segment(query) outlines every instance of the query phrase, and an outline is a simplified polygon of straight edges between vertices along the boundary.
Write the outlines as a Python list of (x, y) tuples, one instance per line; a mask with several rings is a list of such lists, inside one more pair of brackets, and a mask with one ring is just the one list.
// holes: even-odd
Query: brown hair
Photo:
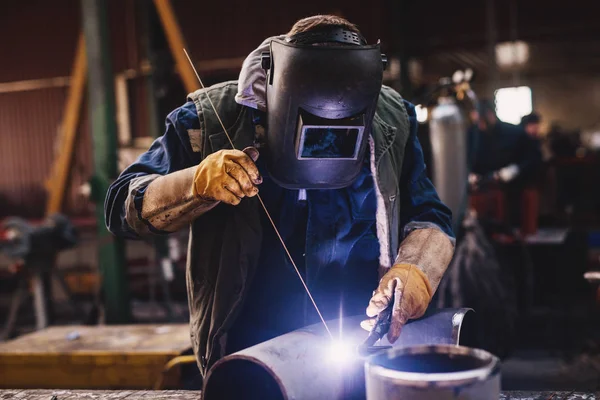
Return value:
[(304, 18), (296, 22), (287, 34), (288, 37), (292, 36), (296, 34), (318, 29), (318, 28), (329, 27), (333, 28), (340, 27), (356, 33), (360, 33), (358, 27), (347, 20), (341, 17), (333, 15), (317, 15), (305, 18)]

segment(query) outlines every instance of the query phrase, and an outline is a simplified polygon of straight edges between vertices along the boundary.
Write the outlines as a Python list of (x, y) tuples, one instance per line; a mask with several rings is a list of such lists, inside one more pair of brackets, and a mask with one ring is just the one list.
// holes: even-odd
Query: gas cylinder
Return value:
[(430, 137), (432, 153), (432, 171), (433, 183), (442, 202), (451, 209), (453, 216), (453, 223), (455, 230), (459, 225), (467, 205), (468, 172), (467, 157), (467, 123), (460, 108), (453, 97), (440, 97), (430, 113)]

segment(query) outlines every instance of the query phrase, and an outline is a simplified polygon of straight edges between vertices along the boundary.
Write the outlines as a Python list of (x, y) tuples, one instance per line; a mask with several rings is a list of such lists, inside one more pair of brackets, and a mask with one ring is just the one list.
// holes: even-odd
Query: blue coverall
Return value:
[[(376, 197), (368, 157), (358, 179), (349, 187), (336, 190), (308, 190), (304, 199), (298, 190), (288, 190), (280, 187), (269, 179), (268, 173), (259, 157), (257, 165), (264, 179), (258, 190), (326, 318), (336, 318), (340, 315), (363, 315), (369, 299), (378, 282), (379, 248), (375, 227)], [(307, 300), (302, 286), (268, 220), (263, 217), (264, 235), (259, 265), (243, 309), (229, 335), (228, 352), (240, 349), (316, 321), (317, 317)], [(123, 204), (129, 180), (147, 174), (167, 174), (198, 163), (197, 154), (190, 152), (188, 130), (200, 128), (194, 104), (189, 102), (167, 115), (165, 134), (156, 140), (149, 150), (123, 172), (111, 188), (105, 206), (108, 229), (116, 234), (137, 238), (136, 233), (127, 225)], [(442, 204), (426, 174), (422, 150), (416, 135), (418, 127), (414, 106), (405, 101), (410, 121), (410, 138), (406, 148), (402, 171), (402, 188), (401, 225), (413, 224), (427, 226), (435, 225), (453, 239), (450, 210)], [(256, 111), (252, 116), (255, 125), (265, 117)]]

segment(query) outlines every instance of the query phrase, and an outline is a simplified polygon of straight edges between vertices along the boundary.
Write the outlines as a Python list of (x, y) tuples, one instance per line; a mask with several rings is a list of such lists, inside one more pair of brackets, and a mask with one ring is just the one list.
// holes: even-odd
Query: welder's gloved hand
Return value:
[(257, 185), (263, 182), (255, 163), (259, 155), (258, 150), (252, 147), (248, 147), (242, 151), (236, 150), (220, 150), (208, 156), (198, 165), (194, 177), (194, 195), (210, 200), (219, 201), (232, 205), (238, 205), (243, 197), (254, 197), (258, 192)]
[(419, 268), (410, 264), (396, 264), (383, 276), (369, 303), (366, 313), (372, 319), (361, 322), (361, 327), (369, 331), (374, 327), (375, 317), (387, 307), (392, 298), (394, 302), (391, 323), (387, 336), (390, 343), (394, 343), (398, 339), (403, 326), (408, 320), (421, 317), (425, 312), (431, 300), (433, 293), (429, 280)]
[(518, 176), (519, 172), (519, 168), (516, 164), (512, 164), (503, 168), (502, 168), (494, 173), (494, 176), (496, 179), (506, 183), (511, 181)]

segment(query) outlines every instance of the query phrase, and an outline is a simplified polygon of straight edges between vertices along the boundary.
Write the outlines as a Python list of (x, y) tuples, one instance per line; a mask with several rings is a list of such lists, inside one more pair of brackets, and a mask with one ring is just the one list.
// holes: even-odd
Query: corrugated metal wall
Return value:
[[(0, 218), (10, 215), (18, 215), (31, 218), (41, 217), (44, 213), (46, 197), (45, 184), (58, 145), (55, 141), (64, 110), (68, 87), (47, 87), (33, 90), (0, 93)], [(79, 0), (57, 0), (50, 2), (39, 0), (23, 2), (16, 0), (3, 1), (0, 14), (0, 37), (6, 38), (0, 42), (0, 58), (3, 62), (0, 72), (0, 83), (70, 76), (80, 25)], [(141, 62), (140, 47), (137, 39), (138, 19), (135, 0), (115, 1), (110, 2), (109, 19), (114, 71), (119, 72), (129, 69), (137, 70)], [(93, 174), (93, 163), (90, 134), (87, 119), (87, 106), (84, 102), (70, 182), (65, 199), (64, 211), (73, 216), (91, 216), (94, 207), (80, 192), (81, 187)], [(136, 78), (129, 84), (132, 112), (135, 117), (133, 136), (143, 136), (147, 130), (147, 103), (138, 101), (143, 94), (144, 78)]]
[[(340, 0), (330, 1), (326, 7), (316, 0), (289, 4), (284, 7), (276, 0), (266, 0), (260, 5), (238, 0), (228, 3), (227, 10), (220, 2), (200, 2), (192, 0), (178, 0), (173, 3), (185, 37), (195, 61), (243, 57), (267, 36), (287, 31), (296, 19), (315, 13), (339, 13), (359, 24), (371, 42), (382, 37), (382, 2), (374, 2), (367, 8)], [(67, 87), (54, 87), (20, 92), (0, 93), (0, 218), (9, 215), (36, 217), (43, 215), (46, 196), (44, 185), (52, 164), (57, 130), (61, 120), (67, 93)], [(18, 0), (6, 0), (2, 2), (0, 16), (0, 44), (0, 83), (37, 79), (70, 76), (81, 21), (79, 0), (32, 0), (25, 2)], [(108, 6), (113, 68), (116, 74), (128, 70), (139, 70), (143, 55), (140, 32), (141, 24), (140, 0), (111, 0)], [(82, 216), (91, 215), (92, 207), (79, 192), (79, 188), (92, 175), (92, 158), (88, 125), (85, 115), (80, 125), (79, 136), (71, 181), (66, 198), (65, 211), (72, 215)], [(148, 136), (149, 132), (145, 78), (137, 77), (128, 82), (132, 137)], [(185, 93), (181, 93), (181, 99), (165, 99), (166, 103), (178, 105), (185, 101)], [(210, 82), (222, 76), (203, 71), (205, 81)], [(228, 71), (227, 79), (236, 77), (236, 71)]]
[[(0, 190), (0, 217), (10, 215), (22, 215), (34, 218), (44, 216), (46, 195), (44, 185), (55, 154), (58, 149), (55, 142), (57, 130), (61, 121), (63, 106), (66, 100), (67, 88), (48, 88), (31, 91), (17, 92), (0, 94)], [(80, 187), (91, 174), (91, 150), (86, 116), (84, 115), (80, 125), (69, 192), (66, 197), (66, 207), (72, 215), (86, 215), (89, 210), (87, 202), (78, 192)]]
[(374, 43), (380, 38), (384, 43), (388, 43), (387, 18), (384, 12), (385, 1), (379, 0), (368, 2), (352, 2), (344, 0), (330, 0), (326, 1), (312, 0), (285, 2), (278, 0), (263, 0), (259, 2), (251, 2), (243, 0), (232, 0), (225, 3), (217, 1), (176, 0), (172, 2), (195, 61), (244, 56), (250, 52), (267, 37), (286, 33), (298, 19), (316, 14), (338, 14), (357, 24), (369, 42)]

